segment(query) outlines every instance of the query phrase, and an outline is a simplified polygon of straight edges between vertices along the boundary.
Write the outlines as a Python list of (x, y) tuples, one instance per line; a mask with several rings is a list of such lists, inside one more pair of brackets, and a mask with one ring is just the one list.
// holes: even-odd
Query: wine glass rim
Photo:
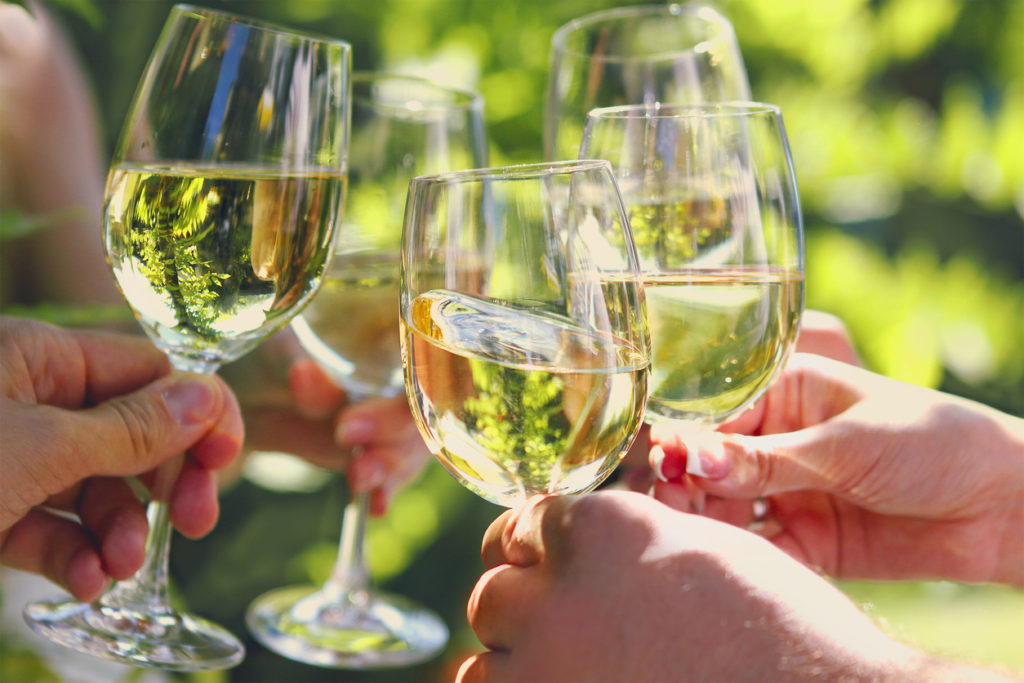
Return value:
[[(554, 52), (590, 59), (596, 62), (623, 63), (634, 61), (648, 61), (674, 58), (681, 54), (701, 50), (702, 45), (733, 35), (734, 31), (730, 21), (722, 14), (710, 6), (700, 5), (683, 5), (673, 3), (662, 5), (642, 5), (615, 8), (593, 12), (571, 20), (559, 27), (553, 34), (551, 44)], [(702, 20), (706, 25), (714, 28), (715, 32), (702, 40), (695, 41), (692, 47), (638, 55), (594, 54), (568, 48), (566, 44), (569, 35), (601, 24), (647, 16), (665, 16), (680, 17), (684, 15)]]
[[(483, 110), (483, 97), (479, 92), (439, 82), (426, 77), (395, 72), (358, 70), (351, 73), (351, 82), (354, 87), (358, 83), (391, 80), (408, 83), (407, 84), (429, 88), (455, 96), (451, 102), (439, 103), (421, 102), (418, 111), (428, 112), (474, 110)], [(370, 101), (370, 99), (353, 93), (353, 101)], [(406, 109), (406, 106), (394, 105), (394, 109)], [(409, 100), (418, 100), (414, 96)]]
[(173, 6), (172, 12), (182, 15), (189, 15), (202, 18), (215, 18), (272, 33), (278, 34), (284, 37), (299, 41), (320, 42), (340, 47), (345, 50), (351, 50), (351, 44), (342, 39), (306, 31), (300, 30), (248, 16), (199, 6), (188, 3), (178, 3)]
[(423, 184), (473, 182), (486, 179), (503, 180), (527, 180), (551, 176), (598, 170), (606, 171), (611, 178), (612, 168), (609, 161), (601, 159), (577, 159), (545, 162), (535, 162), (450, 171), (442, 173), (421, 175), (411, 179), (410, 183)]
[(588, 120), (598, 118), (635, 118), (654, 119), (752, 117), (761, 115), (780, 116), (782, 112), (777, 104), (753, 101), (720, 101), (722, 102), (633, 104), (594, 108), (587, 113)]

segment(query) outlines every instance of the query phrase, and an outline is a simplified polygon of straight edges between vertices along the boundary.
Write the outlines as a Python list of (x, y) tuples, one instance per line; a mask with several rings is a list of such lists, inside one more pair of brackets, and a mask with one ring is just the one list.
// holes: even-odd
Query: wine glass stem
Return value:
[[(183, 464), (184, 455), (180, 455), (161, 464), (157, 469), (150, 502), (147, 509), (149, 527), (146, 542), (146, 555), (143, 565), (131, 579), (119, 582), (98, 599), (101, 605), (113, 607), (137, 609), (140, 613), (151, 614), (172, 613), (168, 591), (168, 563), (172, 531), (167, 500)], [(175, 370), (207, 374), (214, 374), (218, 364), (204, 359), (194, 359), (170, 354), (170, 361)]]
[(339, 545), (339, 552), (330, 576), (322, 589), (325, 596), (329, 602), (339, 603), (355, 593), (367, 590), (369, 582), (364, 553), (366, 527), (370, 494), (365, 492), (355, 494), (343, 511), (342, 527)]

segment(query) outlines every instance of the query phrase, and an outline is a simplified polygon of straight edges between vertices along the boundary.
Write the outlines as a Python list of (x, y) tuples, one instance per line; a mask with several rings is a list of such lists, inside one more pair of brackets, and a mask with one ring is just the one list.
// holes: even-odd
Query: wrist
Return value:
[(993, 582), (1024, 589), (1024, 542), (1022, 542), (1022, 529), (1024, 529), (1024, 501), (1019, 501), (1010, 505), (1007, 513), (1007, 520), (1002, 533), (999, 556), (999, 563), (992, 578)]
[(918, 681), (930, 681), (936, 683), (1019, 683), (1019, 679), (1012, 675), (1007, 673), (963, 663), (923, 656), (909, 669), (903, 670), (897, 680)]
[(964, 550), (974, 563), (965, 574), (951, 574), (945, 578), (974, 582), (988, 582), (1024, 587), (1024, 545), (1021, 541), (1021, 530), (1024, 526), (1024, 420), (970, 400), (957, 397), (948, 397), (953, 406), (967, 407), (959, 413), (967, 417), (957, 423), (957, 441), (966, 478), (976, 475), (973, 487), (964, 491), (971, 511), (963, 513), (962, 520), (973, 524), (979, 533), (977, 544)]
[(983, 668), (970, 664), (941, 659), (925, 654), (890, 638), (889, 644), (861, 658), (852, 657), (850, 666), (841, 677), (856, 680), (886, 681), (893, 683), (916, 683), (920, 681), (936, 683), (1020, 683), (1018, 679), (997, 670)]
[(1024, 589), (1024, 546), (1021, 536), (1024, 525), (1024, 502), (1017, 504), (1015, 511), (1009, 511), (1009, 517), (1003, 531), (999, 564), (992, 578), (992, 582)]
[(1024, 419), (1003, 415), (999, 421), (1001, 441), (1005, 449), (1005, 456), (1010, 466), (1008, 470), (1010, 479), (1008, 489), (1013, 493), (1006, 502), (1004, 509), (1002, 531), (999, 548), (997, 566), (992, 578), (993, 582), (1024, 588), (1024, 544), (1021, 533), (1024, 528)]

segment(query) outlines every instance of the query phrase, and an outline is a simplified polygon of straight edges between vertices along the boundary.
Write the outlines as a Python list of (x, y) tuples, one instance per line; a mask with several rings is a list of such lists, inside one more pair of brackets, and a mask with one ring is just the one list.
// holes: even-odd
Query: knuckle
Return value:
[(757, 464), (754, 484), (757, 492), (762, 492), (766, 491), (774, 480), (776, 459), (774, 452), (770, 450), (757, 450), (755, 455)]
[(166, 439), (166, 434), (163, 428), (165, 420), (158, 407), (152, 402), (141, 402), (131, 406), (121, 401), (113, 401), (109, 405), (117, 421), (123, 448), (135, 466), (147, 461), (147, 456), (155, 452)]
[(456, 676), (456, 683), (480, 683), (493, 679), (489, 670), (489, 665), (495, 656), (494, 653), (487, 652), (485, 653), (478, 653), (471, 656), (462, 663)]
[(629, 500), (608, 492), (574, 497), (570, 500), (563, 496), (552, 497), (542, 520), (542, 533), (549, 555), (563, 562), (568, 558), (581, 554), (588, 556), (593, 553), (599, 553), (609, 537), (621, 534), (632, 528), (633, 520), (627, 506)]
[[(16, 493), (35, 504), (42, 503), (48, 496), (58, 493), (85, 475), (86, 461), (80, 457), (81, 445), (81, 434), (72, 421), (60, 419), (49, 406), (40, 406), (31, 412), (19, 426), (24, 434), (46, 434), (45, 457), (39, 457), (24, 461), (20, 467), (9, 473), (19, 482)], [(38, 447), (30, 439), (21, 439), (16, 436), (16, 450), (33, 451)]]

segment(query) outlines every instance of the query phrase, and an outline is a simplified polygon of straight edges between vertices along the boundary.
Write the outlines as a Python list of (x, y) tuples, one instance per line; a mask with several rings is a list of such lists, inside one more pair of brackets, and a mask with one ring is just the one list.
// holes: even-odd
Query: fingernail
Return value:
[(686, 445), (687, 458), (686, 463), (686, 472), (692, 475), (704, 478), (708, 476), (701, 462), (700, 449), (697, 443), (687, 442)]
[(659, 480), (666, 482), (677, 480), (686, 472), (686, 458), (678, 453), (666, 454), (661, 445), (656, 445), (651, 448), (649, 456), (650, 463), (655, 474)]
[(373, 421), (363, 418), (354, 417), (339, 422), (335, 431), (335, 438), (338, 443), (342, 445), (356, 445), (364, 443), (370, 440), (376, 432), (376, 427)]
[(37, 47), (41, 41), (43, 24), (26, 9), (17, 5), (5, 4), (0, 7), (0, 41), (5, 47), (5, 52), (20, 55), (32, 48)]
[(730, 469), (729, 461), (726, 455), (723, 442), (718, 437), (709, 437), (700, 440), (700, 443), (687, 444), (687, 458), (686, 469), (687, 473), (704, 478), (718, 479), (727, 475)]
[(357, 493), (369, 491), (383, 484), (386, 474), (382, 465), (377, 459), (372, 457), (361, 457), (351, 462), (346, 475), (350, 488)]
[(162, 396), (169, 411), (177, 423), (184, 426), (205, 422), (212, 411), (215, 401), (212, 380), (199, 376), (189, 377), (183, 376), (172, 380), (169, 386), (163, 390)]

